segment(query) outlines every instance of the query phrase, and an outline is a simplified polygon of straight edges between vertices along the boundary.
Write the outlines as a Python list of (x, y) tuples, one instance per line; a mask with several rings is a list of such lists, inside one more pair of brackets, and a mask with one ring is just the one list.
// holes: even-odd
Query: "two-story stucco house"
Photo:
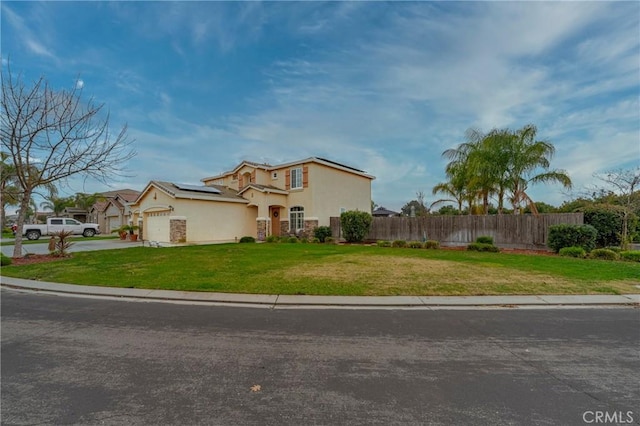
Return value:
[(203, 186), (177, 184), (157, 181), (150, 182), (132, 206), (134, 219), (142, 229), (142, 239), (168, 243), (233, 241), (245, 236), (253, 236), (262, 241), (269, 235), (303, 234), (311, 235), (316, 226), (329, 226), (329, 218), (348, 210), (371, 211), (371, 183), (374, 177), (361, 170), (321, 158), (314, 157), (278, 165), (261, 164), (245, 161), (228, 172), (202, 179)]

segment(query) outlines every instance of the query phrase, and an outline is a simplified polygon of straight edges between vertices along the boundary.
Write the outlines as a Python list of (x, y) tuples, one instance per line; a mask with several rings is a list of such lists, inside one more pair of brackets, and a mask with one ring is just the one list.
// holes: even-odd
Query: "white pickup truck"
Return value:
[(82, 235), (85, 237), (92, 237), (95, 235), (100, 233), (99, 225), (92, 223), (82, 223), (77, 220), (69, 218), (47, 218), (47, 225), (24, 224), (22, 234), (30, 240), (38, 240), (43, 235), (51, 235), (57, 232), (63, 231), (70, 231), (75, 235)]

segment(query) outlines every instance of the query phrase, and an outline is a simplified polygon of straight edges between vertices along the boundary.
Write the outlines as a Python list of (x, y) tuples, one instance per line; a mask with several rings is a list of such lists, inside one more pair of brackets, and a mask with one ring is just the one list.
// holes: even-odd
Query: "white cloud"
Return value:
[[(462, 142), (466, 128), (519, 127), (530, 122), (538, 125), (540, 138), (548, 138), (559, 149), (551, 167), (568, 169), (578, 186), (590, 179), (593, 172), (619, 163), (637, 147), (639, 106), (637, 101), (639, 40), (637, 6), (631, 3), (488, 2), (466, 3), (445, 2), (405, 3), (347, 2), (329, 3), (205, 3), (176, 2), (152, 4), (144, 3), (149, 19), (140, 20), (139, 3), (112, 5), (150, 43), (159, 40), (182, 60), (189, 71), (177, 72), (156, 85), (132, 64), (121, 65), (111, 77), (119, 116), (128, 118), (141, 153), (136, 161), (144, 185), (152, 177), (189, 183), (230, 168), (243, 159), (263, 159), (275, 163), (316, 155), (347, 163), (376, 175), (373, 191), (376, 202), (397, 210), (421, 189), (430, 196), (430, 189), (445, 178), (442, 151)], [(192, 117), (187, 115), (194, 107), (174, 89), (193, 91), (212, 83), (213, 75), (193, 73), (206, 53), (247, 53), (249, 47), (273, 48), (266, 28), (278, 28), (277, 37), (294, 37), (295, 43), (275, 55), (250, 96), (233, 100), (250, 108), (250, 112), (230, 112)], [(105, 64), (117, 55), (96, 46), (81, 57), (81, 63)], [(563, 197), (555, 188), (541, 186), (531, 192), (557, 204)], [(165, 168), (169, 157), (175, 167)]]
[(51, 59), (58, 60), (52, 49), (46, 46), (45, 45), (41, 38), (37, 37), (32, 29), (33, 29), (33, 25), (27, 25), (22, 17), (17, 14), (5, 3), (1, 5), (2, 13), (14, 30), (15, 34), (20, 34), (20, 39), (27, 50), (37, 55)]

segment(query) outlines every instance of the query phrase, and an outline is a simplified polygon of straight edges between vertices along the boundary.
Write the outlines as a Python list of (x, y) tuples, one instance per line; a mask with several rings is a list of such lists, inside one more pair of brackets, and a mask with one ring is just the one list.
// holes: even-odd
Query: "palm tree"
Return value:
[[(505, 182), (508, 186), (510, 200), (514, 209), (514, 214), (518, 214), (523, 204), (528, 204), (534, 214), (538, 213), (534, 202), (526, 192), (530, 184), (554, 182), (560, 183), (566, 188), (572, 188), (572, 182), (566, 171), (557, 169), (549, 171), (550, 161), (555, 152), (555, 147), (549, 142), (536, 140), (537, 129), (534, 125), (530, 124), (512, 133), (513, 137), (509, 139), (510, 145), (509, 153), (510, 159), (508, 168), (505, 174)], [(545, 171), (541, 173), (536, 173), (541, 169)]]
[(476, 200), (481, 200), (483, 213), (488, 214), (489, 199), (496, 191), (498, 178), (494, 158), (495, 151), (487, 141), (489, 136), (476, 129), (468, 129), (465, 135), (466, 141), (456, 148), (444, 151), (442, 155), (451, 160), (446, 167), (446, 172), (454, 188), (459, 188), (461, 184), (465, 186), (465, 196), (469, 204), (469, 211), (474, 212), (473, 206)]
[(83, 193), (76, 193), (74, 201), (75, 207), (83, 209), (87, 211), (93, 206), (96, 202), (104, 200), (105, 198), (102, 194), (98, 193), (89, 194)]
[(0, 221), (0, 226), (4, 226), (6, 221), (6, 207), (10, 205), (16, 205), (19, 203), (18, 188), (16, 184), (17, 176), (15, 167), (12, 163), (8, 163), (9, 155), (4, 152), (0, 152), (0, 195), (2, 199), (2, 205)]
[[(467, 188), (466, 177), (463, 168), (463, 164), (455, 163), (455, 164), (448, 166), (446, 172), (449, 179), (448, 181), (439, 183), (434, 186), (432, 190), (432, 195), (441, 194), (451, 197), (450, 199), (437, 200), (441, 202), (450, 201), (457, 203), (458, 208), (458, 213), (462, 215), (462, 209), (463, 203), (469, 199)], [(472, 202), (470, 200), (470, 212)]]
[(66, 197), (60, 198), (53, 194), (48, 195), (50, 196), (45, 197), (45, 201), (40, 204), (40, 207), (44, 209), (48, 209), (52, 211), (56, 217), (62, 213), (66, 207), (74, 206), (74, 201), (72, 197)]

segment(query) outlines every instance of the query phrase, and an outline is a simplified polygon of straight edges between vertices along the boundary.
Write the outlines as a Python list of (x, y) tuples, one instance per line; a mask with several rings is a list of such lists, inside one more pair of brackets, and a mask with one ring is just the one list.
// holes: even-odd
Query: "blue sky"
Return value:
[[(466, 129), (519, 128), (530, 122), (538, 126), (538, 137), (552, 142), (557, 150), (551, 167), (567, 170), (575, 184), (573, 196), (595, 183), (593, 173), (640, 166), (640, 2), (56, 2), (1, 2), (2, 64), (34, 81), (42, 74), (56, 87), (69, 88), (80, 78), (84, 96), (107, 104), (114, 128), (127, 122), (139, 156), (128, 165), (132, 178), (112, 181), (112, 189), (93, 181), (71, 181), (65, 192), (92, 192), (126, 187), (140, 190), (152, 179), (198, 184), (200, 179), (231, 169), (243, 159), (276, 164), (318, 155), (353, 166), (376, 176), (372, 189), (374, 202), (397, 210), (422, 190), (432, 202), (431, 187), (445, 179), (442, 152), (463, 142)], [(570, 197), (558, 184), (533, 187), (533, 199), (558, 205)]]

